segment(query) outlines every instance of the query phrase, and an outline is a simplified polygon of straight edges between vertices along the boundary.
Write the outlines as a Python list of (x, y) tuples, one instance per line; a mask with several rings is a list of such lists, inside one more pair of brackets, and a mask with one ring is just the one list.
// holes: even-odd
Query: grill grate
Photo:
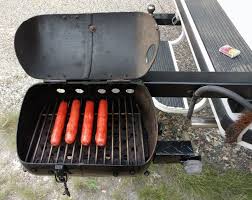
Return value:
[[(85, 104), (85, 99), (80, 99), (81, 103), (81, 116), (79, 122), (78, 132), (76, 140), (73, 144), (69, 145), (65, 143), (63, 134), (61, 145), (57, 147), (50, 146), (50, 137), (55, 119), (59, 101), (53, 104), (45, 105), (39, 116), (31, 139), (29, 143), (29, 147), (27, 152), (25, 161), (33, 163), (48, 163), (52, 164), (61, 163), (80, 164), (115, 165), (124, 166), (131, 165), (135, 166), (144, 164), (148, 157), (147, 152), (148, 154), (147, 134), (142, 125), (141, 113), (139, 107), (131, 96), (108, 99), (109, 104), (108, 109), (108, 130), (107, 145), (103, 148), (95, 145), (95, 138), (97, 115), (97, 106), (95, 109), (94, 127), (93, 129), (92, 142), (90, 146), (83, 146), (80, 142), (81, 129), (83, 120), (83, 116)], [(72, 99), (68, 99), (68, 112), (64, 130), (66, 129), (66, 125), (69, 117)], [(94, 105), (98, 106), (98, 101), (96, 101)]]

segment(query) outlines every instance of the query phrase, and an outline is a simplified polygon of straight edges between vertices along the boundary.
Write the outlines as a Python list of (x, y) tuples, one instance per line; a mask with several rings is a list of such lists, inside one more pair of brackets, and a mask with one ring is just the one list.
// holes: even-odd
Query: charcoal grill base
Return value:
[[(86, 83), (70, 83), (66, 84), (56, 83), (51, 83), (37, 84), (29, 89), (24, 99), (19, 120), (17, 136), (17, 147), (18, 155), (23, 165), (29, 172), (40, 175), (49, 174), (53, 175), (57, 166), (62, 166), (67, 173), (75, 175), (101, 175), (134, 174), (146, 169), (152, 158), (154, 153), (157, 140), (157, 122), (153, 103), (150, 95), (145, 86), (139, 83), (128, 83), (88, 82)], [(76, 142), (70, 145), (66, 144), (63, 137), (60, 147), (52, 147), (50, 144), (50, 137), (55, 118), (58, 105), (61, 100), (65, 100), (69, 103), (67, 120), (68, 119), (71, 105), (73, 98), (78, 98), (81, 102), (81, 114)], [(97, 147), (94, 140), (97, 114), (97, 107), (99, 100), (105, 98), (109, 103), (108, 112), (108, 138), (106, 148)], [(80, 144), (80, 135), (85, 104), (85, 101), (92, 99), (95, 103), (95, 116), (92, 143), (88, 148)], [(103, 95), (97, 91), (106, 91)], [(65, 93), (58, 93), (63, 91)]]

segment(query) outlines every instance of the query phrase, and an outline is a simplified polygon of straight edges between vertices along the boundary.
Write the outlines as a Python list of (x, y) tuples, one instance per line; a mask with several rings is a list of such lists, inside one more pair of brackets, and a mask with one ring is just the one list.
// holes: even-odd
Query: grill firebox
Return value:
[[(116, 172), (125, 171), (134, 173), (141, 169), (150, 159), (154, 151), (157, 140), (157, 125), (152, 100), (145, 86), (138, 84), (100, 84), (82, 85), (70, 84), (64, 85), (58, 84), (40, 84), (30, 88), (24, 101), (20, 117), (17, 139), (19, 157), (25, 166), (34, 173), (52, 173), (56, 165), (61, 165), (66, 167), (68, 171), (75, 174), (77, 169), (84, 172), (96, 170), (104, 173), (105, 166), (108, 171)], [(70, 145), (66, 144), (62, 136), (61, 146), (55, 147), (51, 146), (50, 139), (52, 130), (57, 113), (57, 109), (60, 102), (63, 99), (68, 102), (68, 110), (65, 128), (70, 114), (72, 100), (78, 98), (81, 102), (81, 114), (78, 129), (78, 133), (75, 142)], [(108, 99), (108, 135), (106, 147), (97, 147), (95, 144), (95, 138), (98, 104), (100, 99)], [(92, 99), (95, 103), (95, 110), (94, 125), (91, 146), (81, 146), (80, 139), (86, 100)], [(37, 108), (32, 113), (28, 114), (27, 109), (31, 110), (31, 107)], [(56, 92), (59, 88), (64, 89), (64, 93)], [(97, 92), (101, 89), (107, 92), (103, 94)], [(84, 91), (84, 93), (77, 93), (77, 89)], [(118, 93), (113, 92), (115, 88)]]

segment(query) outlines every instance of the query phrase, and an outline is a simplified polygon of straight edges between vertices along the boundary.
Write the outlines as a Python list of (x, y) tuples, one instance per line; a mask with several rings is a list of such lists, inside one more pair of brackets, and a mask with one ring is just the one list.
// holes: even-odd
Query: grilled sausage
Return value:
[(89, 100), (90, 101), (86, 101), (84, 117), (82, 128), (81, 140), (81, 144), (86, 146), (90, 145), (92, 137), (93, 126), (94, 114), (94, 102)]
[(54, 125), (52, 133), (50, 142), (52, 146), (58, 146), (60, 144), (64, 127), (65, 123), (65, 121), (67, 113), (67, 102), (63, 101), (61, 101), (60, 105), (59, 105), (56, 119)]
[(65, 142), (68, 144), (72, 144), (75, 140), (77, 133), (78, 129), (78, 125), (80, 113), (80, 101), (78, 99), (74, 99), (72, 103), (70, 115), (66, 130), (65, 138)]
[(97, 126), (95, 138), (96, 144), (98, 146), (104, 146), (106, 145), (107, 137), (107, 129), (108, 111), (108, 104), (107, 100), (102, 99), (101, 101), (100, 99), (98, 110), (97, 122)]

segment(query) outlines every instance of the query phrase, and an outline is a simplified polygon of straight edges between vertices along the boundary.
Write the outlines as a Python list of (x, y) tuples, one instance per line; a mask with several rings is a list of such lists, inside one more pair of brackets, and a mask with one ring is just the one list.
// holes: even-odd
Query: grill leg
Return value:
[(62, 165), (56, 165), (55, 168), (55, 178), (56, 182), (61, 183), (65, 184), (64, 185), (64, 191), (63, 195), (66, 195), (70, 197), (70, 193), (68, 188), (67, 185), (68, 177), (67, 173), (64, 169), (64, 166)]

